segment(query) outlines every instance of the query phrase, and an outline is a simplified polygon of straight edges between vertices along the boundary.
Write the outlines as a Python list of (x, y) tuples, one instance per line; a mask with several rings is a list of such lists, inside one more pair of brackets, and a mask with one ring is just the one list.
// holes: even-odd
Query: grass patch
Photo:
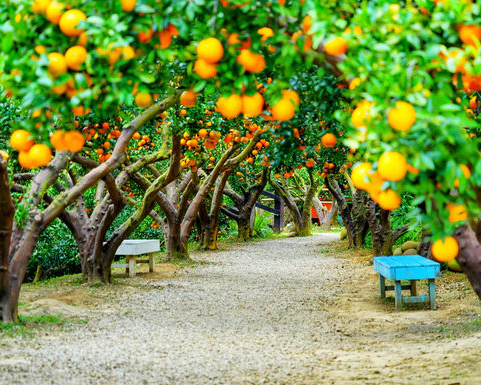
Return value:
[(18, 322), (11, 324), (0, 324), (0, 338), (30, 337), (34, 337), (38, 331), (66, 326), (66, 325), (85, 324), (89, 321), (81, 319), (66, 319), (61, 315), (55, 315), (43, 314), (38, 316), (20, 315)]

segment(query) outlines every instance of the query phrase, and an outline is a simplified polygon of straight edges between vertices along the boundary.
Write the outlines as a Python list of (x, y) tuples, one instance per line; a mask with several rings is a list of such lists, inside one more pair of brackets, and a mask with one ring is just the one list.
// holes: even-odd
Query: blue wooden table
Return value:
[[(374, 257), (374, 269), (379, 273), (380, 291), (381, 298), (385, 298), (385, 294), (386, 290), (395, 290), (395, 307), (396, 311), (400, 311), (403, 303), (429, 303), (431, 309), (436, 309), (435, 279), (440, 277), (440, 264), (436, 262), (418, 255), (406, 255), (400, 256)], [(428, 279), (429, 285), (429, 296), (417, 296), (416, 281), (422, 279)], [(394, 286), (385, 286), (385, 279), (394, 281)], [(411, 296), (402, 296), (402, 290), (409, 289)], [(410, 280), (410, 285), (404, 285), (400, 283), (404, 280)]]

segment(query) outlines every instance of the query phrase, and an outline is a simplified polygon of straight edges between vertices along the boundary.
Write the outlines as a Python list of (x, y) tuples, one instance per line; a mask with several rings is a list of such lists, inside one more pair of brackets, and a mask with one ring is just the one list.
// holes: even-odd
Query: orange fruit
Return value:
[(359, 103), (352, 113), (351, 118), (351, 122), (354, 127), (357, 128), (365, 127), (369, 122), (372, 117), (371, 112), (372, 103), (366, 100)]
[(461, 163), (460, 167), (466, 179), (467, 179), (471, 176), (471, 172), (469, 168), (466, 165), (462, 164)]
[(130, 60), (136, 57), (136, 54), (134, 49), (130, 46), (126, 46), (121, 48), (121, 56), (123, 60)]
[(272, 118), (275, 120), (285, 121), (291, 119), (294, 115), (296, 111), (294, 104), (291, 100), (286, 98), (282, 98), (280, 101), (275, 104), (272, 108)]
[(187, 115), (187, 111), (185, 109), (181, 109), (179, 112), (179, 116), (180, 116), (182, 117)]
[(73, 37), (74, 36), (78, 36), (84, 31), (76, 28), (80, 21), (86, 20), (86, 15), (81, 11), (76, 9), (72, 9), (65, 12), (61, 17), (59, 21), (59, 26), (61, 31), (67, 36)]
[(196, 103), (197, 93), (196, 93), (191, 90), (187, 90), (189, 91), (184, 91), (180, 96), (180, 103), (185, 107), (191, 107), (195, 106)]
[(398, 194), (393, 190), (388, 188), (388, 189), (379, 192), (379, 193), (376, 200), (380, 207), (385, 210), (389, 210), (391, 211), (396, 209), (400, 206), (401, 202), (401, 198), (399, 194)]
[(217, 38), (213, 37), (209, 37), (200, 41), (197, 47), (197, 52), (198, 58), (203, 60), (207, 63), (214, 64), (221, 60), (224, 54), (224, 50), (221, 42)]
[(265, 60), (263, 56), (259, 54), (255, 54), (251, 51), (247, 49), (242, 49), (240, 53), (237, 58), (238, 64), (242, 65), (246, 71), (256, 73), (260, 72), (264, 69), (265, 65)]
[(146, 108), (150, 106), (152, 103), (152, 96), (147, 92), (139, 92), (135, 97), (135, 103), (138, 107), (142, 108)]
[(368, 177), (369, 172), (371, 171), (372, 167), (371, 163), (365, 162), (356, 165), (353, 169), (351, 173), (351, 178), (353, 183), (356, 188), (363, 190), (368, 190), (370, 183)]
[(335, 38), (329, 41), (324, 44), (324, 50), (325, 50), (327, 54), (334, 56), (345, 54), (347, 50), (347, 44), (346, 40), (340, 37), (335, 37)]
[(233, 94), (227, 97), (220, 97), (217, 101), (217, 108), (220, 113), (225, 117), (229, 119), (233, 118), (237, 116), (241, 113), (242, 109), (242, 100), (240, 95)]
[(60, 19), (62, 15), (63, 10), (65, 6), (64, 4), (56, 1), (52, 1), (48, 6), (46, 10), (46, 14), (47, 18), (50, 22), (54, 24), (58, 24)]
[(407, 162), (405, 157), (401, 154), (397, 152), (386, 152), (379, 158), (378, 163), (378, 172), (381, 177), (386, 180), (391, 181), (399, 181), (403, 179), (407, 172)]
[(261, 114), (263, 110), (264, 104), (264, 97), (259, 93), (257, 92), (253, 95), (242, 95), (242, 111), (245, 116), (250, 117), (255, 117)]
[(66, 144), (67, 150), (71, 152), (76, 153), (81, 151), (85, 143), (85, 139), (81, 133), (75, 130), (72, 130), (65, 133), (64, 140)]
[(198, 133), (199, 137), (201, 138), (205, 138), (208, 134), (207, 130), (205, 129), (200, 129)]
[(270, 37), (274, 36), (274, 33), (272, 29), (268, 27), (263, 27), (259, 29), (258, 28), (257, 33), (262, 36), (260, 40), (264, 42), (265, 41)]
[(215, 65), (214, 64), (210, 64), (205, 61), (201, 59), (197, 59), (194, 64), (194, 72), (202, 78), (205, 79), (212, 78), (216, 76), (217, 74), (217, 70)]
[(468, 214), (465, 207), (464, 206), (460, 204), (456, 205), (450, 204), (452, 205), (448, 205), (449, 215), (448, 220), (452, 223), (463, 221), (467, 220), (468, 216)]
[(49, 59), (48, 69), (49, 73), (54, 77), (57, 77), (67, 72), (67, 65), (65, 57), (60, 53), (56, 52), (53, 52), (48, 54), (48, 61)]
[(356, 77), (351, 80), (349, 84), (349, 89), (352, 90), (359, 86), (361, 83), (361, 79), (358, 77)]
[(296, 91), (292, 90), (283, 90), (282, 93), (282, 98), (284, 98), (290, 100), (296, 104), (298, 107), (300, 104), (300, 98)]
[(457, 256), (459, 251), (459, 247), (456, 239), (451, 236), (448, 236), (443, 239), (439, 239), (432, 244), (431, 250), (434, 257), (440, 262), (445, 262), (449, 261), (453, 259)]
[(306, 166), (307, 167), (312, 168), (310, 167), (314, 167), (315, 163), (314, 159), (311, 158), (309, 159), (305, 162)]
[(65, 132), (62, 130), (57, 130), (52, 134), (50, 138), (50, 142), (54, 149), (58, 151), (64, 151), (68, 149), (67, 143), (65, 140)]
[(458, 32), (460, 39), (464, 44), (469, 45), (476, 47), (477, 47), (477, 45), (481, 39), (481, 27), (477, 25), (473, 24), (475, 25), (460, 25), (458, 28)]
[(169, 30), (167, 29), (165, 29), (159, 32), (160, 49), (164, 49), (168, 48), (171, 44), (172, 40), (172, 36)]
[(416, 112), (413, 106), (409, 103), (402, 101), (397, 101), (395, 104), (395, 108), (390, 109), (387, 116), (390, 126), (396, 130), (402, 131), (406, 131), (410, 129), (416, 120)]
[(122, 0), (122, 11), (127, 12), (129, 12), (135, 9), (136, 4), (136, 0)]
[(34, 0), (32, 6), (32, 11), (35, 13), (45, 13), (49, 5), (52, 0)]
[(27, 151), (34, 145), (34, 141), (31, 137), (31, 133), (27, 131), (22, 129), (18, 129), (13, 132), (10, 138), (10, 144), (12, 148), (18, 151)]
[(47, 145), (43, 144), (34, 144), (28, 152), (28, 156), (29, 160), (34, 167), (33, 168), (46, 166), (52, 159), (52, 153), (50, 149)]
[(27, 169), (31, 169), (36, 167), (34, 163), (30, 158), (29, 153), (29, 151), (20, 151), (18, 156), (18, 160), (21, 167)]
[(78, 45), (76, 46), (71, 47), (66, 51), (65, 55), (65, 59), (67, 67), (70, 69), (78, 71), (80, 67), (85, 61), (87, 57), (87, 50), (82, 46)]
[(137, 139), (136, 140), (140, 139), (141, 136), (140, 133), (136, 132), (133, 134), (133, 139)]
[(80, 105), (81, 106), (76, 106), (72, 107), (72, 113), (77, 116), (82, 116), (87, 115), (90, 111), (90, 109), (89, 108), (85, 109), (84, 106)]
[(304, 33), (307, 34), (309, 31), (312, 25), (312, 19), (310, 15), (306, 15), (303, 20), (302, 23), (302, 28)]
[(334, 134), (330, 133), (325, 133), (321, 138), (321, 142), (324, 147), (331, 148), (335, 146), (337, 142), (336, 136)]
[(8, 161), (9, 157), (10, 157), (8, 153), (6, 151), (2, 150), (0, 150), (0, 156), (6, 161)]

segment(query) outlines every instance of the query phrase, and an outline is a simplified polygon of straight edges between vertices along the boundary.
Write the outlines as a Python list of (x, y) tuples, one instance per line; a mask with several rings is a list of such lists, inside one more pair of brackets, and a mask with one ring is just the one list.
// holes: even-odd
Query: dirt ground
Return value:
[[(306, 304), (316, 323), (323, 323), (319, 333), (313, 333), (303, 350), (290, 351), (302, 365), (298, 368), (275, 376), (259, 370), (243, 377), (228, 374), (201, 381), (168, 380), (164, 383), (193, 383), (340, 384), (408, 384), (481, 385), (481, 305), (463, 274), (443, 271), (442, 278), (436, 281), (438, 310), (430, 310), (421, 305), (411, 305), (396, 313), (391, 291), (385, 300), (379, 299), (378, 276), (373, 270), (371, 250), (348, 250), (345, 241), (318, 236), (306, 238), (306, 244), (316, 257), (324, 260), (324, 268), (336, 267), (336, 272), (326, 278), (326, 282), (320, 282), (318, 290)], [(62, 278), (35, 285), (24, 285), (21, 296), (20, 313), (32, 316), (44, 314), (61, 314), (66, 319), (85, 320), (88, 325), (35, 325), (35, 336), (30, 336), (22, 343), (28, 346), (38, 343), (35, 349), (42, 349), (44, 337), (61, 339), (69, 333), (87, 333), (95, 329), (97, 324), (111, 314), (125, 310), (123, 304), (131, 296), (167, 288), (175, 293), (175, 283), (187, 282), (193, 274), (208, 280), (211, 267), (228, 263), (224, 256), (236, 253), (235, 245), (223, 245), (217, 253), (193, 253), (192, 257), (203, 263), (192, 268), (185, 268), (171, 264), (157, 264), (155, 273), (148, 273), (143, 265), (136, 279), (128, 279), (117, 269), (114, 285), (92, 287), (80, 282), (79, 277)], [(15, 338), (3, 336), (0, 340), (0, 375), (15, 372)], [(266, 241), (255, 241), (243, 246), (245, 250), (257, 250)], [(427, 284), (419, 284), (418, 293), (427, 292)], [(105, 383), (91, 380), (84, 383)], [(287, 244), (288, 240), (277, 240)], [(24, 383), (29, 383), (27, 375)]]

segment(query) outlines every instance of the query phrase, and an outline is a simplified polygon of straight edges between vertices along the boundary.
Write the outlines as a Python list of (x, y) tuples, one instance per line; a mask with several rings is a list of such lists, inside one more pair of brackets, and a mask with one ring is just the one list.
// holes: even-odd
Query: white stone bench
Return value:
[[(160, 251), (160, 240), (135, 240), (131, 239), (129, 240), (124, 240), (116, 251), (115, 255), (125, 255), (127, 263), (116, 263), (112, 264), (112, 267), (126, 268), (126, 272), (130, 277), (134, 277), (136, 274), (136, 263), (149, 263), (149, 272), (153, 272), (155, 267), (154, 253)], [(141, 260), (137, 260), (138, 257), (146, 253), (150, 259)]]

